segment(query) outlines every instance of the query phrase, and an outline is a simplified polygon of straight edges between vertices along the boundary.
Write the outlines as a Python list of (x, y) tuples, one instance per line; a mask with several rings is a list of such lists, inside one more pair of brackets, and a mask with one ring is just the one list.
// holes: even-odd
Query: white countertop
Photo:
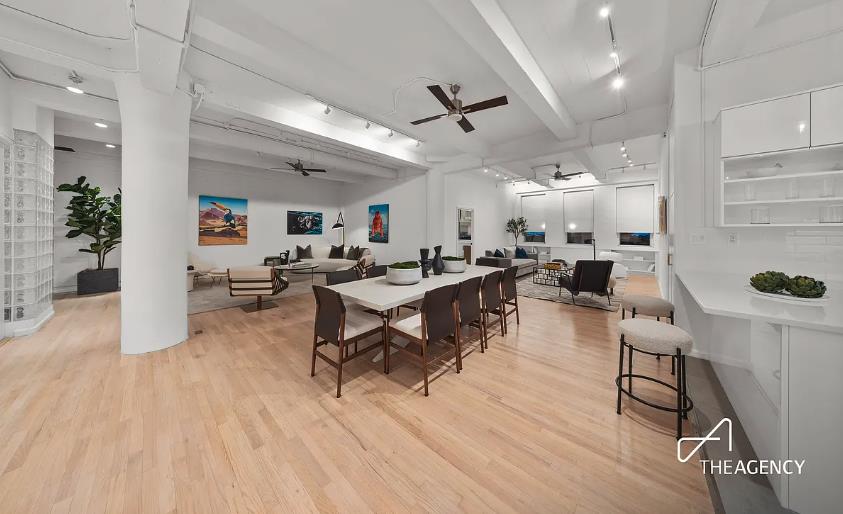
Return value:
[(748, 275), (690, 270), (677, 272), (677, 276), (703, 311), (709, 314), (738, 318), (764, 321), (776, 324), (787, 325), (832, 332), (843, 333), (843, 286), (839, 283), (825, 283), (828, 289), (829, 301), (823, 305), (809, 306), (789, 304), (753, 295), (744, 289), (749, 282)]

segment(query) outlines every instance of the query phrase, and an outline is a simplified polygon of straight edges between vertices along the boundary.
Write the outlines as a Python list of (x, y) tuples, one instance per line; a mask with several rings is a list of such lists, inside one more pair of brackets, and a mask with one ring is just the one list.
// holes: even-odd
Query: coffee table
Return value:
[(311, 282), (313, 283), (314, 279), (313, 279), (315, 271), (320, 265), (317, 263), (298, 263), (294, 264), (275, 266), (274, 269), (278, 270), (283, 277), (284, 272), (288, 271), (295, 274), (303, 274), (303, 272), (309, 272), (311, 276)]

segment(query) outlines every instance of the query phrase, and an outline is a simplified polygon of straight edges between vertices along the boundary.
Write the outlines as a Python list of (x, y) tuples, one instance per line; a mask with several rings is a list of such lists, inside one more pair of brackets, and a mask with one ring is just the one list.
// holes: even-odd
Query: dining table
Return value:
[(360, 280), (334, 285), (327, 287), (340, 294), (344, 301), (357, 304), (376, 311), (383, 312), (423, 298), (426, 292), (442, 286), (456, 284), (475, 277), (482, 277), (496, 271), (502, 271), (504, 269), (490, 266), (466, 265), (465, 271), (460, 273), (444, 273), (437, 275), (430, 273), (428, 278), (423, 278), (416, 284), (398, 285), (388, 282), (385, 276)]

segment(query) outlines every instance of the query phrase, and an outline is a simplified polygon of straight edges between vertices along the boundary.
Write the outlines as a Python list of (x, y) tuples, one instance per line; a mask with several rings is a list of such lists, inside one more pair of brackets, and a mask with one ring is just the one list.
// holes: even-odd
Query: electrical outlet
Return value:
[(730, 232), (728, 235), (728, 242), (731, 244), (738, 244), (739, 240), (738, 235), (736, 232)]
[(700, 245), (705, 243), (705, 237), (704, 233), (700, 232), (692, 232), (690, 235), (690, 243), (696, 245)]

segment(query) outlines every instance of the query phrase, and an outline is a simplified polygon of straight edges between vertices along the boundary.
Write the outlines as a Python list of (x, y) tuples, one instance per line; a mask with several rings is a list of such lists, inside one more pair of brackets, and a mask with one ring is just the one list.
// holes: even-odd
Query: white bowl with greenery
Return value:
[(398, 262), (388, 265), (386, 279), (389, 283), (399, 285), (408, 285), (420, 282), (422, 278), (422, 271), (418, 262), (414, 261)]
[(444, 267), (444, 272), (449, 273), (463, 273), (466, 269), (466, 262), (464, 258), (460, 257), (451, 256), (443, 257)]

